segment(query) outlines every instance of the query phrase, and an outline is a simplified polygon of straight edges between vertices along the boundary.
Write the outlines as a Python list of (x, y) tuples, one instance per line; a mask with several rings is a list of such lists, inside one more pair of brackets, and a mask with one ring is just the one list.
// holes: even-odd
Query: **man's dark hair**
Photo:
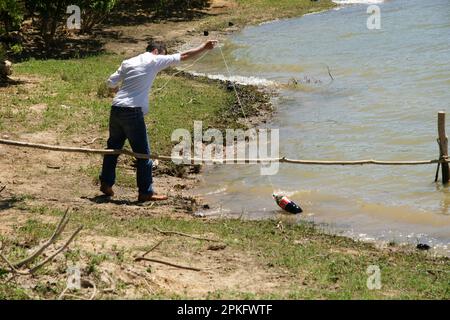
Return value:
[(146, 49), (147, 52), (151, 52), (156, 49), (158, 49), (159, 54), (165, 54), (167, 53), (167, 49), (165, 43), (161, 41), (150, 41)]

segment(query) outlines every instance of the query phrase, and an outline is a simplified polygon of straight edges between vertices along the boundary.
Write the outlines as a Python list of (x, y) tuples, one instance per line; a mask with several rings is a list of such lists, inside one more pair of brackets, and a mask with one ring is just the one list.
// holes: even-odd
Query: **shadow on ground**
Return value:
[(13, 197), (6, 198), (4, 199), (0, 199), (0, 211), (8, 210), (9, 209), (13, 207), (18, 203), (23, 202), (23, 199), (19, 198), (13, 196)]
[(26, 81), (20, 80), (16, 80), (9, 78), (5, 78), (7, 79), (0, 79), (0, 88), (3, 88), (16, 85), (21, 85), (27, 83)]
[(97, 195), (99, 196), (89, 197), (80, 197), (83, 199), (88, 200), (92, 202), (97, 204), (110, 203), (118, 205), (134, 205), (141, 204), (137, 201), (133, 201), (122, 199), (113, 199), (110, 197), (103, 195)]
[(129, 26), (138, 25), (151, 22), (155, 23), (163, 21), (190, 21), (211, 15), (211, 14), (202, 11), (209, 8), (210, 4), (210, 0), (169, 0), (162, 3), (161, 1), (147, 0), (140, 1), (122, 0), (104, 22), (105, 26), (115, 26), (119, 25), (124, 26)]
[(29, 35), (27, 40), (24, 44), (24, 49), (20, 54), (12, 55), (10, 59), (14, 62), (20, 62), (31, 58), (40, 59), (63, 59), (84, 58), (90, 56), (98, 55), (105, 52), (103, 47), (104, 41), (91, 36), (70, 36), (66, 38), (58, 38), (48, 45), (45, 45), (41, 37), (37, 35)]

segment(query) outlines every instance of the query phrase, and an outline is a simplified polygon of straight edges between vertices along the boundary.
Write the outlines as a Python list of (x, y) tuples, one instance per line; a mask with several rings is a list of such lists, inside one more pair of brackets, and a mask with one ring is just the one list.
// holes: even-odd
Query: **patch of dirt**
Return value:
[(38, 103), (40, 104), (37, 104), (30, 106), (30, 110), (38, 114), (40, 114), (44, 112), (47, 108), (48, 107), (47, 104), (43, 103)]
[[(205, 298), (210, 292), (219, 291), (237, 291), (257, 293), (268, 293), (274, 290), (279, 290), (287, 285), (286, 280), (292, 277), (269, 270), (256, 261), (255, 257), (228, 247), (223, 250), (217, 251), (208, 250), (208, 243), (203, 244), (200, 249), (192, 250), (190, 244), (197, 240), (188, 240), (174, 236), (166, 239), (168, 243), (151, 252), (147, 257), (185, 266), (189, 266), (201, 269), (200, 272), (180, 269), (157, 263), (142, 261), (124, 263), (120, 265), (108, 262), (102, 263), (99, 267), (107, 272), (114, 279), (123, 281), (132, 284), (129, 289), (135, 292), (128, 292), (127, 297), (138, 298), (142, 296), (141, 290), (148, 291), (148, 285), (141, 285), (146, 280), (152, 294), (161, 293), (168, 295), (182, 294), (194, 298)], [(125, 248), (132, 250), (126, 260), (131, 261), (136, 256), (143, 254), (143, 250), (137, 249), (159, 242), (163, 237), (153, 237), (150, 244), (148, 238), (118, 238), (93, 236), (87, 237), (83, 248), (98, 252), (109, 252), (115, 248)]]
[[(97, 180), (83, 172), (83, 168), (97, 168), (100, 172), (102, 157), (92, 157), (81, 154), (56, 152), (33, 149), (17, 148), (6, 146), (0, 146), (0, 153), (6, 156), (0, 157), (0, 184), (7, 186), (1, 195), (6, 196), (26, 196), (32, 198), (37, 203), (57, 207), (76, 206), (82, 210), (83, 207), (97, 207), (102, 210), (109, 210), (112, 214), (125, 215), (145, 215), (164, 214), (170, 212), (182, 215), (193, 211), (198, 201), (187, 194), (187, 190), (198, 182), (196, 177), (192, 176), (185, 179), (164, 175), (154, 177), (155, 187), (158, 192), (169, 195), (169, 201), (158, 203), (141, 204), (137, 203), (137, 192), (135, 187), (129, 187), (118, 184), (114, 188), (117, 195), (110, 199), (103, 197), (100, 192)], [(24, 134), (20, 136), (20, 140), (59, 145), (56, 134), (51, 132), (39, 132), (30, 134)], [(134, 175), (134, 168), (128, 167), (129, 172)], [(180, 189), (178, 185), (183, 185), (185, 189)], [(122, 156), (122, 161), (126, 157)]]
[[(199, 177), (193, 173), (181, 178), (160, 173), (154, 178), (155, 188), (160, 193), (169, 195), (169, 200), (161, 203), (140, 204), (136, 202), (137, 196), (136, 186), (114, 185), (116, 196), (110, 199), (102, 196), (96, 179), (85, 171), (90, 168), (101, 168), (102, 157), (13, 147), (0, 145), (0, 186), (7, 186), (0, 196), (0, 236), (5, 237), (14, 236), (14, 226), (22, 225), (31, 218), (56, 224), (56, 218), (27, 212), (26, 205), (63, 209), (70, 207), (79, 211), (98, 209), (109, 213), (116, 218), (125, 219), (135, 216), (157, 217), (161, 215), (187, 219), (201, 203), (201, 199), (191, 198), (189, 190), (198, 184)], [(207, 243), (199, 249), (195, 246), (190, 247), (185, 239), (171, 240), (172, 248), (158, 249), (151, 253), (151, 257), (184, 265), (191, 265), (203, 270), (199, 272), (179, 269), (150, 262), (133, 262), (134, 255), (143, 253), (141, 248), (157, 241), (161, 236), (152, 237), (133, 234), (126, 238), (95, 235), (84, 230), (68, 250), (80, 249), (84, 255), (104, 253), (113, 257), (118, 248), (123, 248), (127, 256), (124, 262), (107, 260), (97, 266), (101, 279), (94, 279), (92, 275), (84, 271), (84, 275), (92, 281), (98, 281), (97, 286), (101, 289), (97, 297), (139, 298), (151, 294), (180, 294), (195, 298), (206, 297), (210, 292), (221, 291), (268, 293), (275, 290), (279, 293), (290, 285), (292, 277), (261, 264), (251, 252), (240, 251), (227, 247), (222, 250), (208, 250)], [(108, 51), (131, 56), (143, 51), (151, 38), (163, 38), (173, 48), (191, 47), (205, 40), (202, 20), (188, 21), (172, 21), (140, 24), (135, 26), (117, 26), (105, 28), (95, 36), (104, 41), (104, 48)], [(49, 298), (56, 298), (61, 293), (56, 283), (65, 281), (67, 261), (62, 254), (52, 263), (53, 273), (36, 278), (18, 277), (17, 284), (25, 288), (31, 299), (43, 296), (35, 291), (43, 286)], [(79, 146), (87, 142), (91, 148), (103, 148), (106, 136), (91, 144), (82, 137), (67, 141), (56, 132), (43, 131), (30, 133), (9, 133), (5, 138), (46, 144)], [(13, 80), (22, 85), (3, 88), (0, 95), (14, 94), (18, 90), (32, 90), (42, 79), (22, 76)], [(237, 5), (232, 1), (213, 0), (208, 14), (222, 15)], [(134, 170), (126, 156), (120, 156), (119, 168), (133, 175)], [(268, 118), (270, 111), (264, 111), (250, 117), (250, 123), (259, 123)], [(29, 108), (37, 117), (47, 109), (47, 104), (35, 104)], [(209, 38), (222, 38), (233, 28), (227, 30), (209, 33)], [(120, 282), (124, 283), (125, 289), (107, 289)], [(81, 268), (87, 270), (88, 259), (83, 256)], [(87, 296), (92, 293), (92, 289), (82, 290)]]

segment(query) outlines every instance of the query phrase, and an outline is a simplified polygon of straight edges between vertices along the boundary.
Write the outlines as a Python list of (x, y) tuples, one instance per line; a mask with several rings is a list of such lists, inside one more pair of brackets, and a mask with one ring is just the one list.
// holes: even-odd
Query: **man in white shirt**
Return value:
[[(217, 44), (217, 40), (209, 40), (197, 48), (180, 53), (170, 55), (166, 55), (167, 50), (163, 42), (153, 41), (149, 44), (145, 53), (124, 61), (116, 72), (110, 76), (107, 82), (108, 86), (116, 92), (111, 109), (109, 127), (109, 138), (107, 144), (107, 149), (122, 149), (127, 138), (134, 153), (150, 154), (150, 149), (144, 117), (149, 111), (149, 93), (156, 75), (165, 68), (176, 65), (183, 61), (194, 57), (207, 50), (211, 50)], [(167, 196), (159, 195), (153, 190), (152, 169), (152, 161), (147, 159), (137, 159), (137, 183), (139, 191), (138, 202), (166, 200)], [(100, 176), (101, 186), (100, 190), (107, 196), (114, 196), (112, 188), (116, 180), (115, 172), (118, 156), (113, 154), (104, 156), (102, 171)]]

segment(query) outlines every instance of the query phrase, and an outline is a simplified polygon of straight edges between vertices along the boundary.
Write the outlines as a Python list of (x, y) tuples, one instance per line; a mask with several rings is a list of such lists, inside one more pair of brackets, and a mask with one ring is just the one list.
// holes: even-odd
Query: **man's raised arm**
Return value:
[(190, 59), (194, 57), (207, 50), (209, 50), (213, 49), (218, 42), (217, 40), (209, 40), (205, 42), (205, 43), (198, 47), (181, 53), (181, 59), (182, 61)]

